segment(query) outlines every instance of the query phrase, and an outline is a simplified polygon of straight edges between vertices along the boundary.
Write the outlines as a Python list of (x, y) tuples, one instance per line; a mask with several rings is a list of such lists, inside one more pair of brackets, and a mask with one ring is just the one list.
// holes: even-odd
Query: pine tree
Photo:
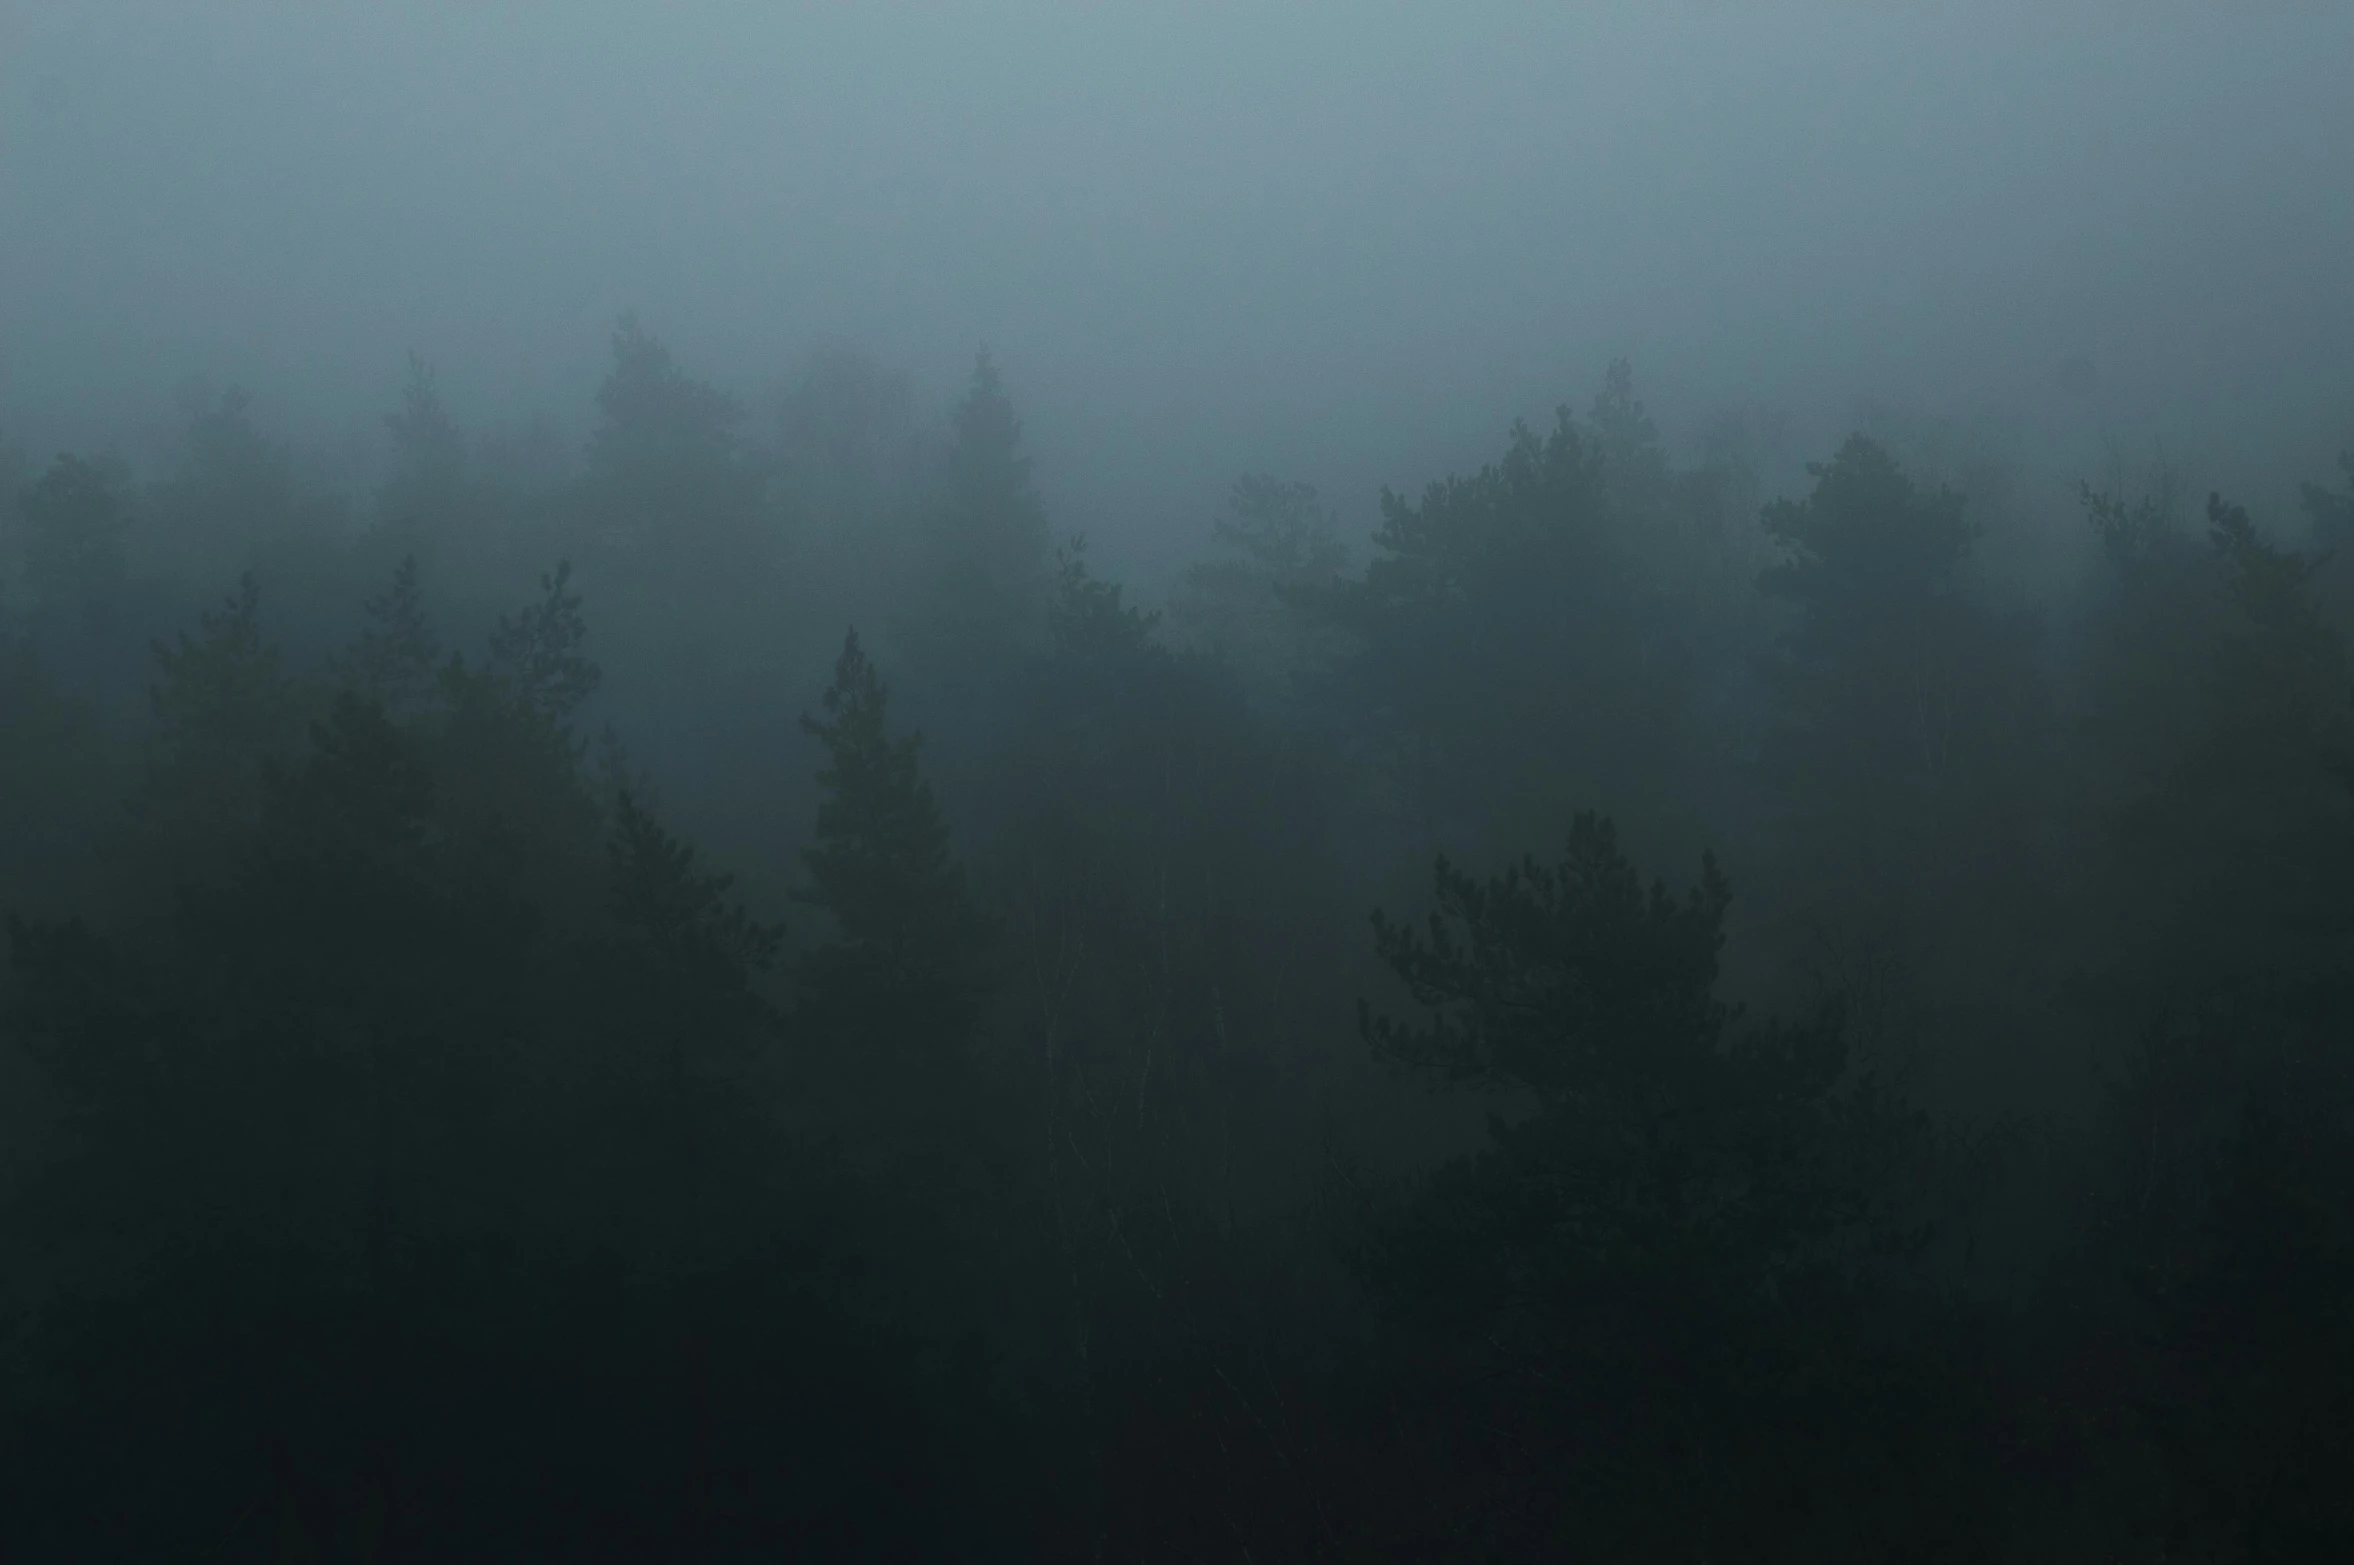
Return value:
[[(1853, 435), (1827, 464), (1810, 465), (1811, 493), (1767, 507), (1762, 523), (1783, 557), (1760, 578), (1760, 591), (1789, 605), (1779, 644), (1760, 666), (1766, 700), (1757, 782), (1774, 870), (1775, 927), (1793, 975), (1805, 972), (1852, 997), (1857, 1041), (1886, 1062), (1901, 1053), (1940, 1075), (1938, 1090), (2007, 1093), (2049, 1060), (2019, 1014), (1984, 1009), (2013, 1003), (1981, 977), (1989, 964), (2018, 975), (2007, 994), (2034, 994), (2051, 944), (2052, 730), (2034, 623), (2000, 614), (1973, 593), (1963, 571), (1978, 533), (1962, 493), (1915, 482), (1881, 443)], [(2020, 1051), (2005, 1058), (1979, 1045), (1985, 1036), (2019, 1038)]]
[(250, 573), (241, 577), (238, 592), (217, 610), (202, 613), (196, 635), (182, 631), (171, 646), (158, 641), (152, 648), (156, 679), (150, 692), (155, 726), (150, 759), (138, 802), (145, 827), (154, 835), (160, 856), (184, 876), (218, 868), (217, 850), (256, 821), (263, 801), (266, 764), (296, 748), (303, 734), (303, 693), (286, 671), (279, 648), (263, 634), (258, 586)]
[(552, 723), (562, 726), (601, 682), (601, 670), (583, 653), (587, 632), (580, 596), (569, 588), (571, 565), (566, 561), (542, 579), (540, 601), (513, 616), (502, 616), (490, 639), (492, 668), (521, 705)]
[[(1869, 1522), (1940, 1502), (1915, 1483), (1917, 1459), (1952, 1431), (1908, 1428), (1939, 1373), (1938, 1337), (1893, 1337), (1919, 1232), (1924, 1147), (1917, 1118), (1850, 1077), (1837, 1010), (1802, 1025), (1735, 1032), (1736, 1014), (1714, 995), (1729, 887), (1712, 860), (1683, 898), (1641, 880), (1606, 820), (1577, 819), (1559, 864), (1524, 862), (1484, 882), (1439, 861), (1435, 910), (1423, 929), (1375, 915), (1376, 951), (1424, 1012), (1405, 1020), (1364, 1009), (1362, 1030), (1376, 1054), (1415, 1073), (1489, 1089), (1521, 1112), (1492, 1119), (1486, 1147), (1441, 1169), (1420, 1197), (1376, 1224), (1363, 1262), (1390, 1298), (1466, 1356), (1457, 1384), (1467, 1422), (1510, 1437), (1519, 1481), (1507, 1502), (1544, 1558), (1570, 1538), (1610, 1558), (1872, 1557)], [(1966, 1549), (1944, 1525), (1920, 1529), (1919, 1548)]]
[(1671, 789), (1683, 739), (1687, 675), (1627, 518), (1619, 513), (1604, 441), (1563, 406), (1547, 433), (1516, 424), (1501, 458), (1476, 472), (1431, 483), (1417, 499), (1385, 491), (1370, 558), (1360, 578), (1291, 597), (1356, 643), (1334, 694), (1354, 701), (1387, 752), (1402, 814), (1416, 842), (1499, 851), (1541, 829), (1570, 805), (1601, 805), (1650, 828)]
[(835, 936), (806, 957), (800, 975), (802, 1008), (815, 1029), (869, 1049), (937, 1053), (955, 1048), (971, 1028), (987, 988), (984, 960), (989, 928), (968, 897), (963, 871), (951, 855), (948, 829), (918, 763), (920, 735), (893, 736), (887, 722), (887, 690), (851, 631), (823, 700), (824, 718), (804, 718), (802, 726), (825, 750), (815, 845), (803, 854), (809, 885), (800, 898), (830, 914)]
[(409, 358), (401, 411), (384, 417), (394, 444), (394, 469), (378, 496), (380, 524), (409, 543), (424, 542), (449, 526), (462, 502), (466, 480), (466, 458), (464, 438), (444, 407), (433, 368), (413, 352)]
[(596, 397), (601, 418), (588, 443), (588, 465), (592, 496), (609, 527), (638, 552), (643, 565), (688, 570), (745, 523), (758, 492), (758, 473), (745, 461), (740, 436), (741, 410), (730, 395), (683, 372), (668, 349), (632, 316), (624, 316), (612, 336), (612, 366)]
[(608, 852), (612, 917), (620, 937), (615, 948), (645, 988), (664, 997), (657, 1009), (669, 1026), (690, 1031), (724, 1029), (740, 1034), (759, 1023), (763, 1014), (752, 985), (773, 960), (782, 929), (756, 921), (729, 897), (734, 877), (699, 869), (694, 850), (664, 830), (627, 790), (618, 794)]
[(1260, 474), (1238, 479), (1229, 495), (1228, 514), (1214, 520), (1212, 532), (1222, 557), (1189, 568), (1173, 595), (1169, 617), (1189, 643), (1222, 658), (1261, 702), (1274, 707), (1288, 695), (1294, 677), (1321, 661), (1330, 661), (1341, 649), (1333, 636), (1294, 611), (1289, 598), (1330, 588), (1348, 565), (1348, 551), (1313, 486)]
[(926, 633), (926, 649), (934, 659), (952, 667), (992, 662), (1039, 640), (1042, 608), (1048, 590), (1050, 536), (1044, 508), (1032, 484), (1031, 463), (1020, 447), (1022, 427), (991, 356), (984, 351), (977, 359), (969, 388), (953, 413), (951, 444), (944, 463), (942, 504), (935, 526), (938, 572)]
[(128, 516), (107, 463), (61, 454), (39, 481), (22, 498), (25, 584), (36, 605), (77, 610), (92, 623), (101, 620), (123, 589), (128, 575), (123, 546)]
[(337, 672), (356, 689), (380, 703), (389, 713), (398, 717), (426, 698), (434, 686), (438, 654), (423, 614), (416, 557), (404, 557), (386, 594), (366, 600), (364, 607), (370, 625), (337, 662)]

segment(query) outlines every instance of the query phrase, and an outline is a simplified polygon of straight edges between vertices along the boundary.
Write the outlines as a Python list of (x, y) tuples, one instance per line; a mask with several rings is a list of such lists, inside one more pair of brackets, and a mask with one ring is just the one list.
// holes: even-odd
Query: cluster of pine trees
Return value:
[(144, 482), (113, 457), (0, 450), (0, 1254), (0, 1552), (13, 1559), (2326, 1559), (2354, 1551), (2354, 564), (2354, 460), (2273, 525), (2171, 482), (2082, 493), (2094, 567), (2030, 609), (1992, 568), (2000, 486), (1951, 484), (1894, 440), (1856, 434), (1768, 504), (1750, 442), (1674, 459), (1617, 365), (1596, 398), (1348, 532), (1307, 484), (1248, 476), (1159, 614), (1139, 610), (1041, 504), (1007, 388), (985, 355), (943, 430), (924, 424), (904, 384), (847, 355), (814, 364), (763, 426), (624, 321), (587, 446), (463, 430), (413, 363), (382, 488), (359, 506), (308, 481), (235, 394), (192, 409), (178, 461)]

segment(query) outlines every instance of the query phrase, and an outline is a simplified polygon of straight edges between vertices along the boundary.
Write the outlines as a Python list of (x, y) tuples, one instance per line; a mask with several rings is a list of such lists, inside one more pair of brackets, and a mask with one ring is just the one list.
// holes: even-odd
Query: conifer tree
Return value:
[(773, 959), (782, 929), (759, 922), (729, 896), (734, 877), (699, 869), (694, 850), (670, 834), (625, 790), (618, 795), (608, 849), (611, 909), (619, 937), (615, 948), (643, 988), (664, 998), (658, 1010), (671, 1026), (742, 1034), (759, 1024), (764, 1013), (752, 986)]
[(566, 561), (542, 579), (540, 601), (513, 616), (503, 616), (490, 638), (492, 667), (524, 707), (561, 726), (600, 684), (601, 671), (584, 653), (587, 631), (580, 596), (569, 588), (571, 565)]
[(416, 558), (412, 554), (402, 560), (386, 593), (364, 602), (369, 626), (337, 662), (337, 672), (358, 691), (380, 703), (388, 713), (398, 717), (426, 698), (434, 684), (438, 653), (424, 617)]
[(443, 405), (434, 369), (413, 352), (409, 358), (401, 411), (384, 417), (394, 445), (394, 469), (378, 496), (380, 524), (409, 541), (422, 541), (449, 524), (461, 502), (466, 478), (466, 456), (463, 436)]
[(1348, 551), (1313, 486), (1256, 473), (1237, 480), (1229, 495), (1228, 514), (1213, 521), (1213, 535), (1222, 557), (1188, 569), (1170, 603), (1173, 626), (1191, 643), (1224, 659), (1264, 705), (1279, 705), (1297, 674), (1337, 655), (1340, 646), (1331, 633), (1292, 611), (1291, 599), (1329, 589), (1348, 565)]
[[(1643, 882), (1606, 820), (1581, 815), (1557, 865), (1529, 859), (1486, 881), (1438, 861), (1435, 910), (1423, 929), (1375, 914), (1376, 951), (1424, 1012), (1407, 1020), (1363, 1008), (1362, 1031), (1377, 1054), (1419, 1075), (1501, 1091), (1526, 1111), (1492, 1121), (1485, 1148), (1442, 1168), (1419, 1199), (1377, 1224), (1362, 1260), (1390, 1298), (1467, 1353), (1463, 1411), (1472, 1424), (1508, 1434), (1523, 1487), (1506, 1499), (1543, 1558), (1571, 1537), (1609, 1558), (1871, 1557), (1869, 1515), (1938, 1503), (1912, 1484), (1919, 1458), (1946, 1433), (1905, 1430), (1903, 1409), (1935, 1385), (1938, 1338), (1891, 1338), (1920, 1219), (1921, 1129), (1916, 1117), (1850, 1076), (1836, 1008), (1803, 1025), (1736, 1031), (1737, 1014), (1714, 995), (1729, 887), (1712, 859), (1685, 897)], [(1918, 1547), (1961, 1551), (1961, 1539), (1934, 1530)]]
[(1041, 610), (1048, 588), (1050, 536), (1044, 509), (1032, 484), (1030, 459), (1021, 451), (1022, 428), (993, 359), (985, 350), (977, 359), (969, 388), (953, 413), (950, 445), (942, 473), (943, 495), (935, 526), (937, 573), (925, 631), (926, 652), (946, 666), (993, 662), (1039, 639)]
[(266, 762), (289, 752), (302, 737), (303, 697), (261, 625), (259, 588), (250, 573), (241, 577), (238, 592), (218, 609), (200, 614), (198, 633), (180, 632), (174, 643), (152, 645), (156, 680), (151, 690), (155, 737), (138, 805), (164, 856), (178, 860), (177, 871), (188, 874), (211, 862), (214, 849), (255, 821), (261, 805)]
[(801, 898), (829, 913), (835, 934), (805, 959), (800, 976), (802, 1007), (817, 1029), (874, 1049), (937, 1053), (956, 1047), (975, 1019), (986, 988), (983, 960), (989, 940), (988, 926), (968, 898), (963, 871), (951, 855), (948, 829), (918, 763), (920, 735), (893, 736), (887, 720), (887, 691), (852, 630), (847, 637), (819, 718), (804, 717), (802, 726), (825, 750), (815, 844), (803, 854), (809, 883)]
[(745, 458), (740, 437), (741, 410), (728, 394), (685, 373), (665, 346), (632, 316), (624, 316), (612, 334), (612, 367), (596, 395), (600, 419), (590, 438), (587, 455), (592, 502), (612, 532), (634, 549), (642, 569), (690, 570), (722, 542), (735, 541), (758, 495), (759, 475)]
[(22, 498), (25, 583), (36, 605), (76, 609), (95, 625), (125, 586), (127, 570), (122, 543), (128, 519), (113, 476), (105, 463), (62, 453), (38, 482)]
[(1387, 755), (1402, 812), (1420, 816), (1411, 828), (1418, 840), (1503, 851), (1558, 817), (1566, 801), (1607, 806), (1624, 819), (1657, 809), (1680, 758), (1687, 673), (1618, 502), (1606, 441), (1562, 406), (1546, 433), (1516, 424), (1502, 457), (1473, 473), (1428, 484), (1418, 499), (1385, 490), (1370, 557), (1360, 577), (1291, 596), (1355, 643), (1334, 695), (1353, 699)]
[[(1795, 966), (1851, 997), (1859, 1045), (1903, 1054), (1941, 1075), (1939, 1090), (2013, 1091), (1998, 1075), (2034, 1069), (2019, 1016), (1980, 1011), (2000, 995), (1978, 976), (1992, 962), (2020, 976), (2020, 996), (2044, 980), (2050, 917), (2051, 726), (2033, 622), (2001, 614), (1974, 593), (1963, 572), (1978, 533), (1962, 493), (1914, 481), (1880, 442), (1851, 436), (1828, 463), (1811, 466), (1812, 492), (1767, 507), (1763, 528), (1783, 557), (1760, 578), (1761, 592), (1788, 605), (1782, 638), (1762, 665), (1764, 705), (1757, 780), (1779, 907), (1771, 921)], [(1959, 1042), (1967, 1032), (2022, 1038), (2021, 1053), (2002, 1059)]]

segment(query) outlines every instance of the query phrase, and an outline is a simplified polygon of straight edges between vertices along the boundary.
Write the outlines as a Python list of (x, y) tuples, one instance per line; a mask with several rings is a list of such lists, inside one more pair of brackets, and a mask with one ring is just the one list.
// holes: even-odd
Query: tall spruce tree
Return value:
[[(1857, 1039), (1887, 1062), (1903, 1057), (1984, 1108), (1988, 1095), (2016, 1091), (2016, 1072), (2040, 1070), (2052, 1051), (2035, 1044), (2018, 1014), (1987, 1010), (2042, 983), (2051, 922), (2049, 702), (2033, 623), (2003, 616), (1974, 592), (1963, 571), (1977, 532), (1960, 492), (1916, 483), (1882, 444), (1861, 435), (1848, 438), (1830, 462), (1811, 466), (1812, 493), (1767, 507), (1763, 525), (1783, 557), (1760, 578), (1762, 592), (1789, 605), (1779, 646), (1762, 664), (1766, 718), (1759, 751), (1758, 801), (1780, 906), (1771, 922), (1791, 966), (1850, 996)], [(1989, 963), (2028, 980), (1998, 989), (1982, 982)], [(2006, 1057), (1980, 1046), (1986, 1036), (2020, 1038), (2022, 1048)]]
[(865, 1049), (936, 1054), (952, 1050), (970, 1030), (987, 987), (984, 957), (990, 941), (988, 925), (968, 897), (963, 869), (951, 855), (948, 829), (917, 761), (921, 735), (893, 736), (888, 723), (886, 688), (852, 630), (846, 639), (823, 703), (823, 718), (804, 717), (802, 726), (825, 750), (815, 844), (803, 854), (809, 882), (800, 898), (828, 913), (836, 932), (802, 962), (799, 998), (812, 1028)]
[(951, 442), (941, 472), (942, 491), (934, 526), (935, 578), (919, 643), (928, 659), (946, 669), (985, 670), (1039, 641), (1049, 582), (1050, 533), (1045, 511), (1032, 483), (1030, 460), (1021, 448), (1022, 427), (993, 358), (985, 351), (978, 356), (969, 387), (952, 414)]
[(405, 555), (385, 593), (364, 602), (369, 626), (335, 662), (336, 672), (351, 686), (380, 703), (390, 715), (401, 716), (431, 695), (437, 673), (438, 652), (424, 616), (416, 557)]
[(434, 369), (413, 352), (408, 363), (401, 410), (384, 418), (394, 446), (394, 469), (378, 492), (379, 524), (411, 547), (434, 540), (451, 525), (463, 501), (466, 479), (465, 439), (443, 405)]
[(21, 499), (24, 546), (23, 575), (30, 597), (40, 609), (77, 612), (94, 629), (99, 627), (124, 589), (128, 574), (123, 542), (129, 521), (116, 474), (107, 463), (62, 453)]

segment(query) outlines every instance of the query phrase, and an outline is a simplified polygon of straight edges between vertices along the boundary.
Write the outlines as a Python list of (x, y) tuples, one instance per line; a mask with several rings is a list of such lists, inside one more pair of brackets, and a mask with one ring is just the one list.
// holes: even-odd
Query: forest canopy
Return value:
[(520, 478), (444, 409), (433, 369), (412, 361), (372, 497), (310, 491), (237, 395), (194, 408), (177, 465), (147, 478), (100, 454), (19, 465), (6, 534), (9, 628), (0, 652), (0, 895), (8, 915), (10, 1349), (0, 1376), (12, 1556), (294, 1551), (649, 1558), (785, 1547), (909, 1556), (1250, 1557), (1958, 1558), (2088, 1536), (2235, 1558), (2316, 1558), (2354, 1543), (2353, 1074), (2354, 685), (2339, 559), (2354, 459), (2268, 526), (2220, 494), (2193, 511), (2175, 480), (2081, 490), (2087, 570), (2057, 601), (2007, 594), (1973, 493), (1860, 431), (1763, 503), (1737, 449), (1678, 455), (1615, 362), (1588, 410), (1506, 430), (1492, 462), (1384, 500), (1360, 536), (1304, 480), (1245, 474), (1160, 611), (1142, 608), (1046, 510), (1007, 376), (987, 353), (932, 437), (838, 355), (793, 393), (773, 444), (634, 319), (622, 320), (579, 467)]

